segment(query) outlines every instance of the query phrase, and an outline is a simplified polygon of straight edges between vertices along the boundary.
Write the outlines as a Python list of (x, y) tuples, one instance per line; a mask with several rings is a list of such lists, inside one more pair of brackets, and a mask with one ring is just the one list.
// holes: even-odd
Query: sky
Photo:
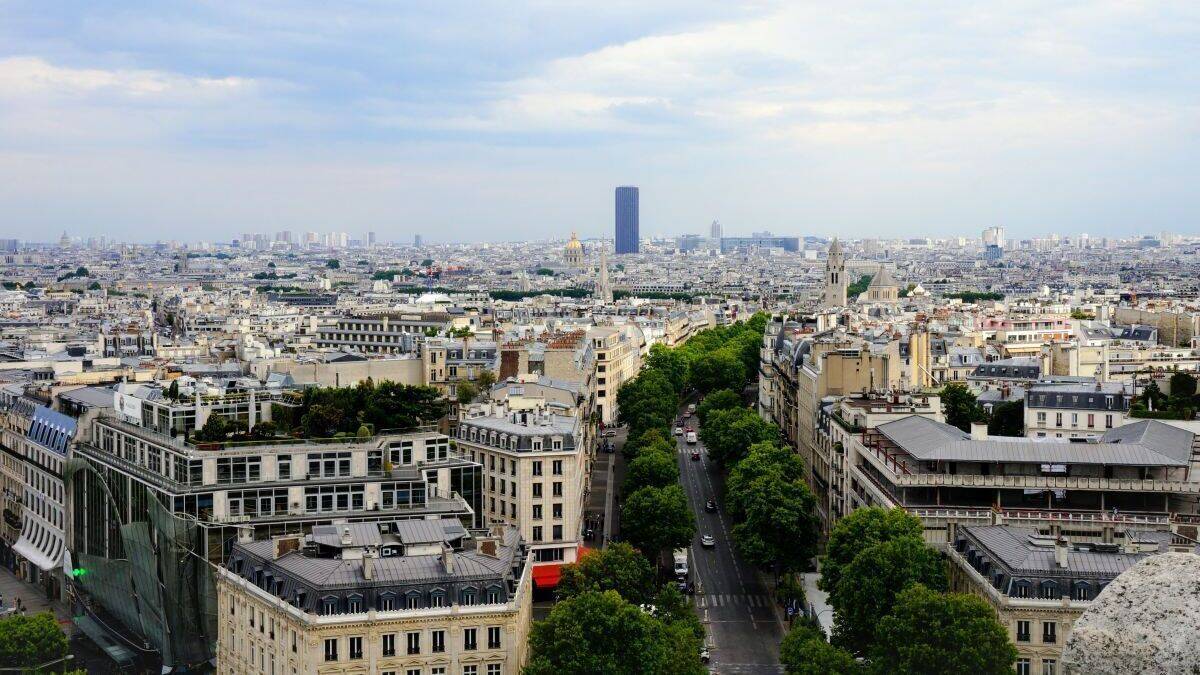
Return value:
[(769, 230), (779, 234), (856, 237), (979, 235), (981, 228), (1003, 224), (1012, 238), (1085, 232), (1094, 237), (1158, 233), (1200, 234), (1200, 3), (1121, 0), (973, 2), (709, 2), (705, 0), (437, 2), (57, 2), (0, 0), (0, 236), (35, 241), (106, 235), (129, 241), (230, 239), (244, 232), (377, 232), (381, 240), (490, 241), (612, 236), (614, 186), (639, 185), (643, 236), (703, 232), (718, 218), (729, 235)]

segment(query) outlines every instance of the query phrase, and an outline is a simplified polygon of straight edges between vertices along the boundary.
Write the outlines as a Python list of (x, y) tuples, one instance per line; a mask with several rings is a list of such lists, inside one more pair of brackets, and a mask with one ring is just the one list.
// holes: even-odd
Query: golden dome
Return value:
[(576, 234), (572, 232), (571, 238), (566, 247), (567, 250), (582, 250), (582, 244), (577, 238)]

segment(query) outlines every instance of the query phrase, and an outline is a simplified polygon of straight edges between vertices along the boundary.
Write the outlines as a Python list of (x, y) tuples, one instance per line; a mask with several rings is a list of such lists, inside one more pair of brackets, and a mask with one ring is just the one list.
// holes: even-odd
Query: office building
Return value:
[(615, 200), (615, 254), (638, 253), (640, 232), (639, 217), (639, 188), (632, 186), (616, 187)]

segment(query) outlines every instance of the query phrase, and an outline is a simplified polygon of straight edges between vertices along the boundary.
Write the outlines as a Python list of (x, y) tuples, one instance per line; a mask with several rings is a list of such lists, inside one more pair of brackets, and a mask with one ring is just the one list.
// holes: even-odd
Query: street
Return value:
[[(732, 549), (731, 532), (733, 523), (727, 520), (720, 495), (723, 491), (722, 479), (708, 458), (702, 444), (688, 446), (682, 437), (676, 437), (682, 483), (697, 521), (697, 532), (690, 549), (691, 580), (696, 584), (694, 606), (708, 632), (708, 644), (712, 657), (711, 670), (722, 673), (781, 673), (778, 652), (783, 633), (772, 599), (753, 568), (743, 563)], [(715, 547), (701, 547), (700, 537), (707, 534), (715, 537)], [(717, 513), (705, 512), (705, 504), (711, 498), (718, 502)], [(699, 421), (694, 416), (686, 422), (694, 428), (698, 428)], [(690, 459), (693, 448), (701, 453), (700, 460)]]

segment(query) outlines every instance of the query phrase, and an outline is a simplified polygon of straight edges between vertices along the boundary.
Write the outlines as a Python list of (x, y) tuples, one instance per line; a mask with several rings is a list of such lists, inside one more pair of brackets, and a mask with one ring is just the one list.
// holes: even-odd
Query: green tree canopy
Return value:
[(615, 590), (601, 593), (586, 592), (556, 604), (547, 619), (534, 624), (529, 638), (530, 660), (524, 671), (525, 675), (558, 675), (565, 672), (580, 675), (641, 674), (698, 675), (703, 672), (698, 656), (698, 643), (683, 631), (676, 630), (626, 601)]
[(920, 584), (913, 584), (897, 595), (891, 613), (879, 621), (870, 656), (873, 671), (880, 674), (956, 675), (963, 673), (982, 675), (1006, 675), (1012, 673), (1017, 653), (1005, 629), (999, 622), (994, 611), (984, 599), (972, 595), (938, 593)]
[[(732, 533), (735, 546), (748, 561), (758, 566), (779, 565), (785, 570), (803, 570), (815, 554), (819, 523), (816, 514), (816, 500), (804, 479), (804, 464), (792, 453), (768, 441), (751, 445), (746, 457), (734, 466), (726, 487), (726, 506), (735, 522)], [(785, 537), (779, 536), (780, 531), (790, 533)]]
[(988, 434), (994, 436), (1024, 437), (1024, 402), (1020, 400), (1001, 402), (993, 407), (992, 413), (988, 423)]
[(678, 483), (680, 475), (677, 459), (673, 453), (663, 452), (658, 446), (653, 446), (652, 450), (642, 452), (627, 465), (623, 486), (623, 493), (630, 494), (641, 488), (648, 486), (661, 488)]
[(1184, 398), (1189, 399), (1195, 396), (1197, 391), (1197, 381), (1194, 376), (1186, 372), (1181, 372), (1173, 373), (1170, 379), (1170, 390), (1172, 398)]
[(685, 383), (688, 371), (687, 362), (679, 351), (671, 349), (661, 344), (654, 344), (645, 360), (645, 369), (662, 373), (671, 384), (676, 393), (681, 392)]
[(970, 431), (972, 422), (986, 422), (986, 416), (982, 408), (978, 403), (975, 395), (963, 384), (952, 383), (945, 386), (940, 393), (941, 401), (945, 414), (946, 422), (964, 431)]
[(908, 536), (870, 546), (859, 553), (843, 571), (837, 586), (829, 596), (829, 604), (835, 609), (834, 643), (858, 655), (866, 655), (874, 642), (875, 628), (881, 619), (892, 611), (896, 595), (910, 585), (920, 583), (938, 591), (944, 591), (947, 586), (945, 565), (938, 552), (926, 545), (922, 539)]
[(478, 389), (472, 382), (466, 381), (457, 384), (456, 391), (456, 400), (461, 405), (466, 405), (473, 401), (479, 393)]
[(655, 592), (655, 580), (654, 571), (648, 559), (627, 543), (616, 542), (603, 549), (588, 551), (578, 562), (563, 566), (561, 578), (556, 590), (557, 597), (560, 601), (588, 592), (616, 591), (628, 602), (639, 605), (647, 602)]
[(697, 407), (696, 414), (702, 425), (707, 418), (710, 412), (717, 410), (723, 410), (742, 407), (742, 403), (739, 395), (732, 390), (726, 389), (715, 391), (707, 395)]
[(496, 376), (495, 372), (486, 369), (479, 372), (477, 379), (478, 386), (482, 392), (487, 393), (496, 382)]
[(47, 611), (32, 615), (12, 615), (0, 620), (0, 664), (11, 667), (32, 667), (65, 657), (68, 652), (68, 640), (52, 614)]
[(829, 644), (821, 630), (804, 622), (798, 622), (786, 635), (780, 647), (780, 659), (787, 675), (860, 675), (864, 670), (849, 652)]
[(342, 409), (330, 404), (315, 404), (310, 406), (301, 419), (301, 423), (304, 428), (306, 436), (310, 438), (330, 438), (337, 433), (345, 420), (345, 416)]
[(762, 442), (778, 442), (779, 435), (778, 428), (763, 419), (752, 410), (740, 407), (731, 409), (713, 411), (701, 429), (700, 435), (712, 458), (721, 466), (732, 466), (745, 457), (751, 445)]
[(340, 269), (340, 261), (336, 259), (329, 259), (326, 263), (326, 267), (330, 269)]
[(843, 569), (850, 564), (859, 553), (874, 544), (904, 537), (923, 537), (923, 527), (921, 521), (901, 508), (887, 509), (871, 507), (857, 509), (838, 521), (829, 533), (818, 586), (826, 592), (832, 592), (837, 586)]
[(644, 487), (627, 496), (621, 510), (621, 529), (623, 537), (648, 557), (655, 558), (663, 551), (687, 546), (694, 536), (696, 525), (694, 515), (689, 507), (686, 496), (681, 486), (675, 484), (664, 488)]
[(702, 358), (692, 361), (689, 374), (689, 381), (696, 390), (703, 393), (724, 389), (741, 390), (747, 381), (747, 370), (736, 350), (721, 348)]

